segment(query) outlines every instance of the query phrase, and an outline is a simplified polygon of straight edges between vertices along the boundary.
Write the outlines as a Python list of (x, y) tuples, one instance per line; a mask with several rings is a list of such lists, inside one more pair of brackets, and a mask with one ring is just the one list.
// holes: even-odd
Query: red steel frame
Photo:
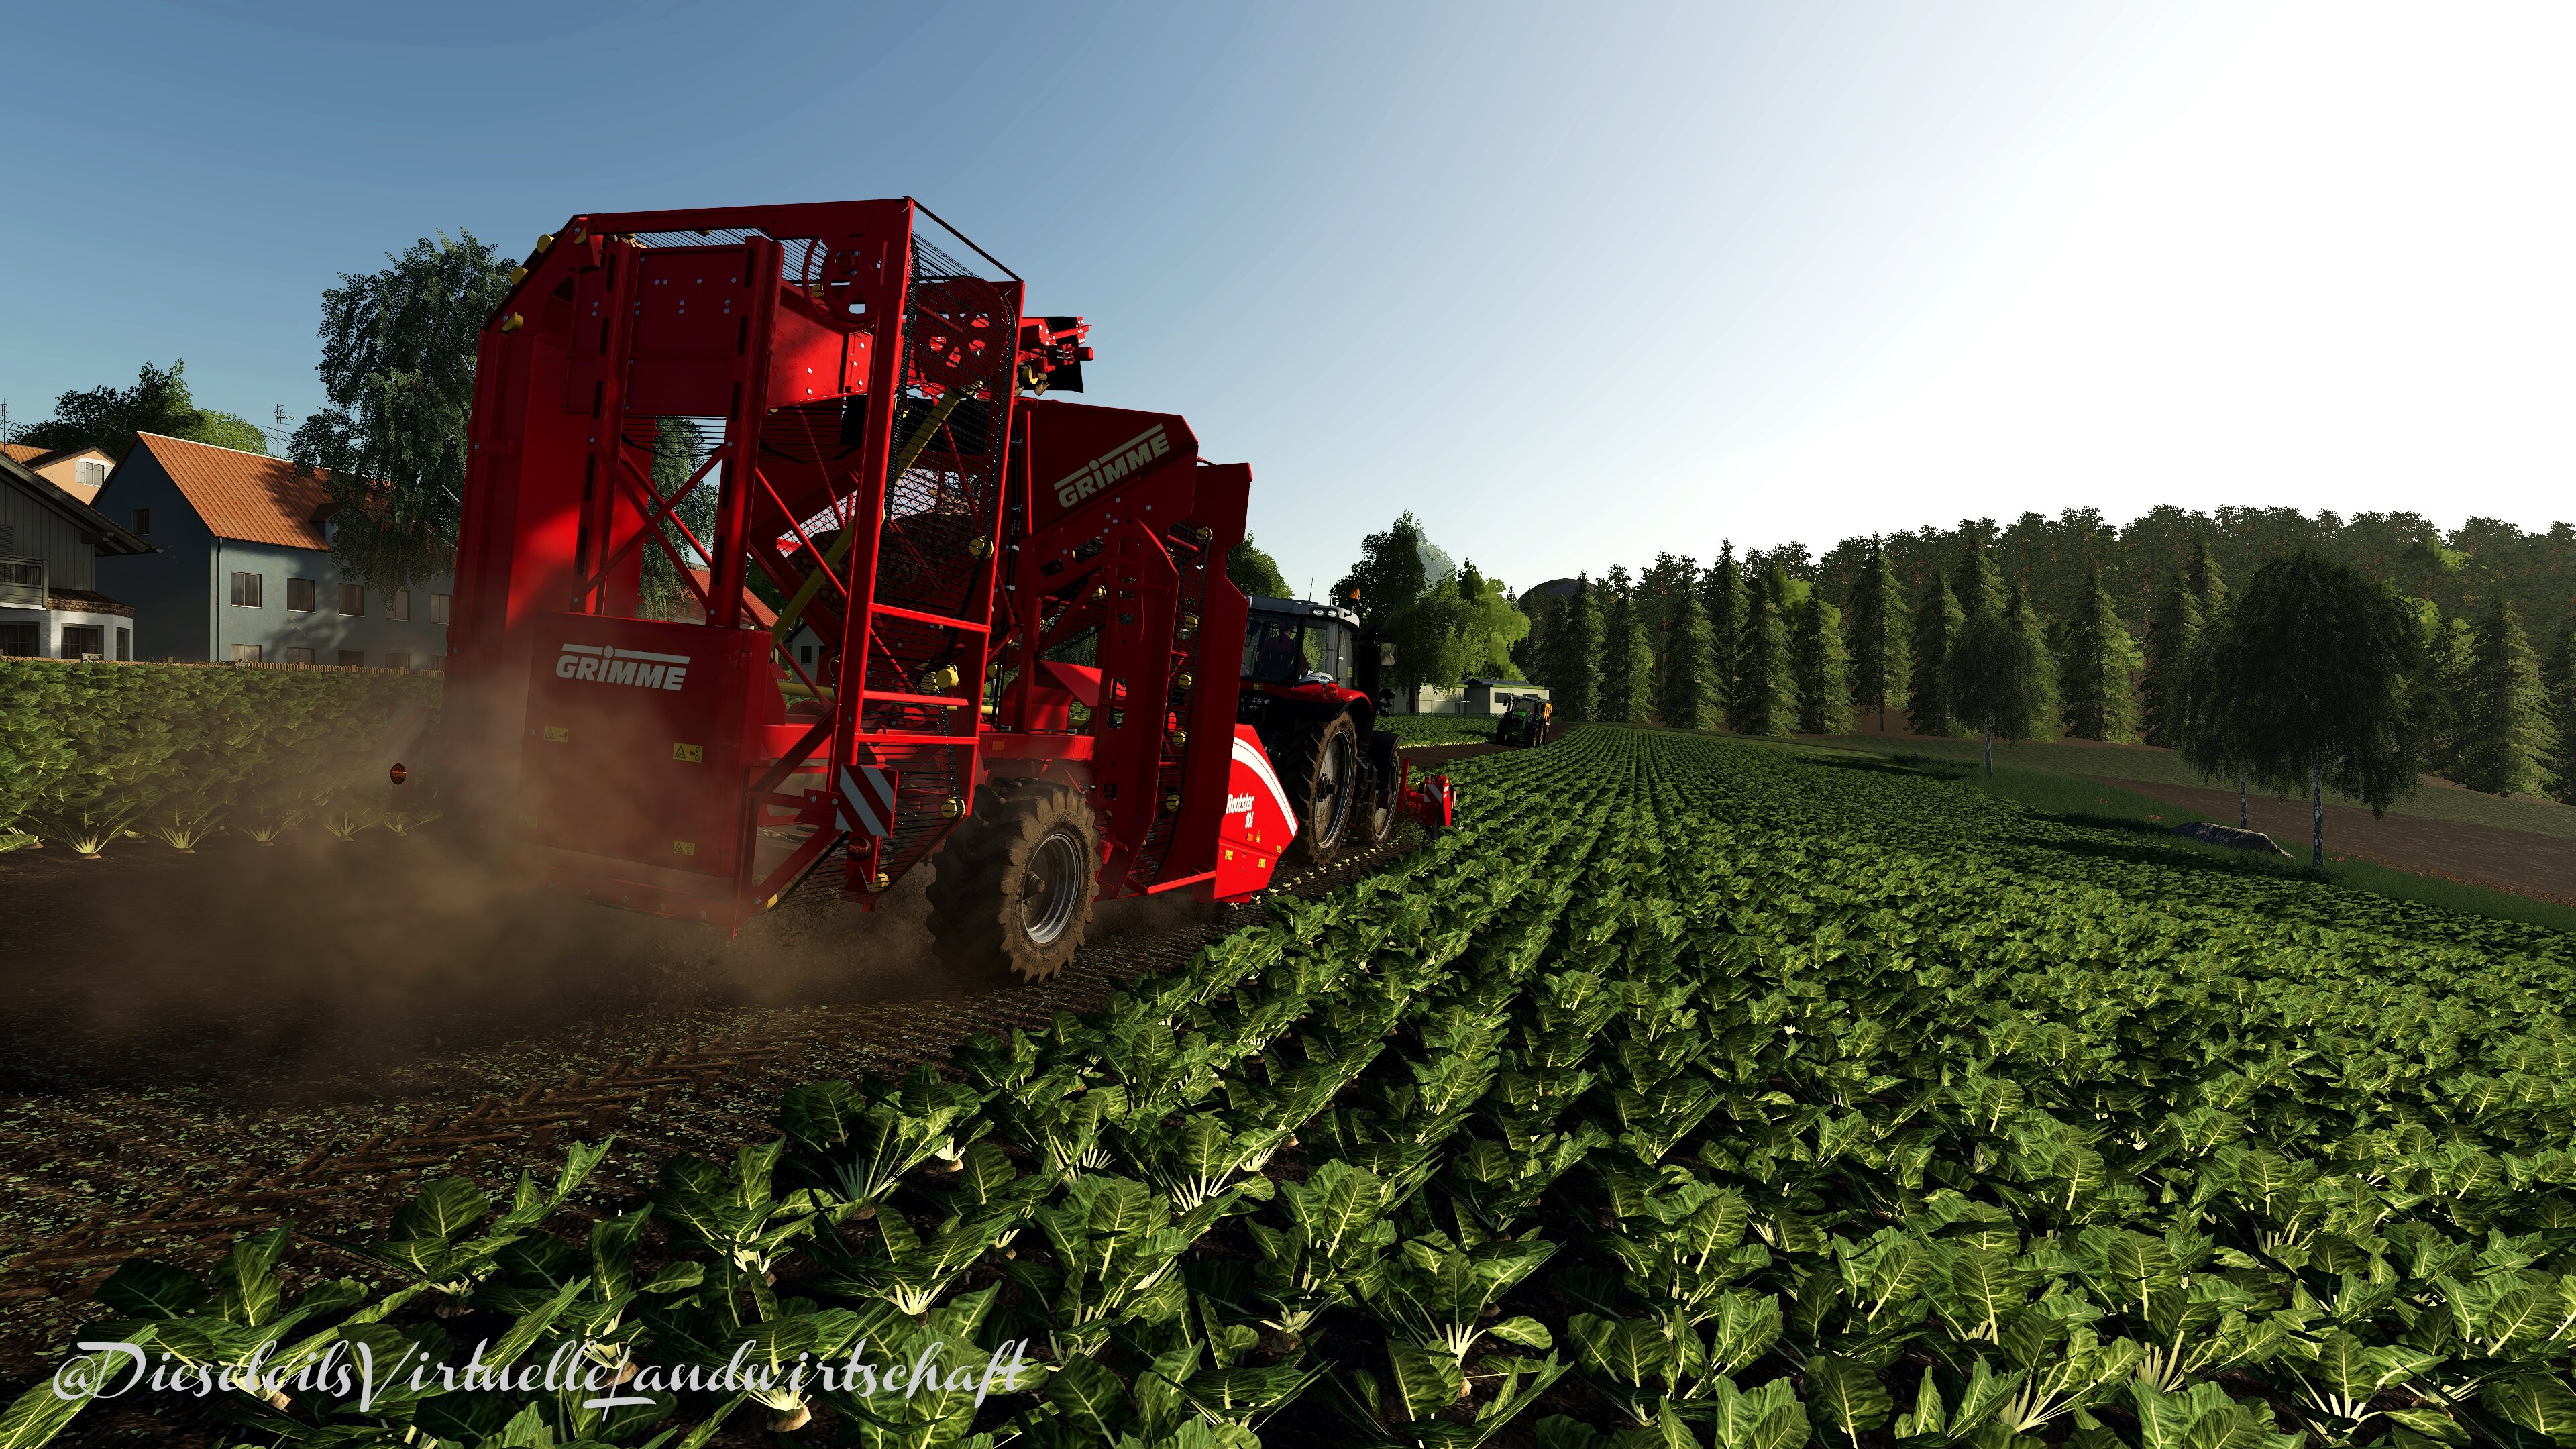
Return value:
[[(1103, 828), (1102, 894), (1212, 887), (1245, 609), (1221, 562), (1241, 536), (1251, 470), (1203, 463), (1181, 418), (1018, 398), (1081, 339), (1022, 316), (1023, 282), (908, 199), (576, 216), (542, 246), (483, 334), (450, 642), (445, 745), (460, 808), (489, 836), (518, 840), (549, 885), (639, 909), (740, 925), (842, 846), (843, 891), (865, 901), (938, 847), (995, 774), (1044, 774), (1088, 791)], [(667, 495), (654, 479), (663, 418), (721, 419), (720, 439), (686, 482)], [(637, 621), (645, 550), (668, 555), (705, 622)], [(768, 638), (745, 610), (753, 570), (793, 603)], [(844, 779), (892, 787), (887, 829), (850, 828), (873, 813), (842, 801)], [(703, 540), (677, 516), (683, 499), (714, 486), (713, 528)], [(824, 643), (810, 670), (787, 647), (801, 623)], [(1041, 657), (1087, 638), (1095, 662), (1077, 666)], [(829, 517), (837, 558), (803, 524)]]

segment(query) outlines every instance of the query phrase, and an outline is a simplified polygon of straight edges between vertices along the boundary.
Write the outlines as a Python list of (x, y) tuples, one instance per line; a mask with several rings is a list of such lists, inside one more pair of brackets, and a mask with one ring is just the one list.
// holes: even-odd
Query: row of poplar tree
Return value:
[[(1549, 686), (1559, 718), (1775, 734), (1843, 734), (1859, 720), (1931, 736), (1992, 732), (2006, 739), (2070, 738), (2190, 746), (2196, 691), (2202, 734), (2217, 729), (2227, 704), (2209, 697), (2207, 649), (2231, 609), (2229, 588), (2203, 539), (2181, 565), (2150, 581), (2145, 637), (2134, 636), (2095, 569), (2060, 612), (2042, 613), (2019, 581), (2005, 576), (1983, 538), (1971, 533), (1951, 567), (1924, 569), (1911, 598), (1882, 544), (1867, 539), (1850, 565), (1839, 607), (1777, 556), (1738, 559), (1729, 543), (1709, 568), (1667, 553), (1636, 575), (1622, 567), (1523, 597), (1534, 627), (1514, 653), (1535, 680)], [(2576, 804), (2576, 616), (2536, 651), (2512, 604), (2499, 594), (2466, 615), (2447, 614), (2428, 599), (2400, 599), (2380, 581), (2356, 580), (2404, 616), (2413, 634), (2396, 662), (2412, 762), (2471, 788), (2499, 794), (2544, 794)]]

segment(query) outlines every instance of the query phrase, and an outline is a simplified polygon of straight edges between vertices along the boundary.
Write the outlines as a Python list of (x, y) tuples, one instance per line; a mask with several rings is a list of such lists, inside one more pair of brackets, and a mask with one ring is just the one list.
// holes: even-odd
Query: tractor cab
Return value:
[(1356, 671), (1358, 618), (1338, 607), (1295, 600), (1255, 598), (1250, 601), (1241, 677), (1247, 682), (1285, 688), (1320, 685), (1348, 690)]

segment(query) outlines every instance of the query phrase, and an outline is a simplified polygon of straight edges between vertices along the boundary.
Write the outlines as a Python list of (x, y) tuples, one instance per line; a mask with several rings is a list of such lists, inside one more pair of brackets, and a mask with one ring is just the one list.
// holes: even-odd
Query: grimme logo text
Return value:
[(567, 643), (555, 664), (554, 672), (558, 678), (672, 691), (682, 689), (691, 657)]
[(1170, 444), (1164, 426), (1158, 423), (1143, 433), (1087, 464), (1058, 483), (1054, 490), (1061, 506), (1069, 507), (1143, 469), (1170, 452)]

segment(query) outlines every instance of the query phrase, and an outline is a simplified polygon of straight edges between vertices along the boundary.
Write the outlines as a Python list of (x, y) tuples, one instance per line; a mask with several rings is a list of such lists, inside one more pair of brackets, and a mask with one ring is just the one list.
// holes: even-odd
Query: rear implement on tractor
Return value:
[[(1262, 891), (1285, 853), (1321, 861), (1408, 818), (1445, 827), (1455, 802), (1446, 778), (1412, 779), (1349, 673), (1349, 616), (1295, 600), (1248, 602), (1223, 571), (1244, 530), (1251, 468), (1207, 461), (1182, 417), (1065, 402), (1092, 354), (1081, 318), (1025, 315), (1022, 279), (910, 199), (577, 216), (542, 242), (482, 335), (437, 769), (472, 828), (548, 887), (605, 904), (739, 929), (816, 874), (871, 906), (907, 871), (932, 860), (933, 935), (951, 962), (1049, 976), (1072, 955), (1098, 898), (1179, 891), (1236, 901)], [(645, 618), (644, 557), (664, 554), (691, 596), (687, 619)], [(704, 456), (672, 463), (672, 437), (711, 439)]]

